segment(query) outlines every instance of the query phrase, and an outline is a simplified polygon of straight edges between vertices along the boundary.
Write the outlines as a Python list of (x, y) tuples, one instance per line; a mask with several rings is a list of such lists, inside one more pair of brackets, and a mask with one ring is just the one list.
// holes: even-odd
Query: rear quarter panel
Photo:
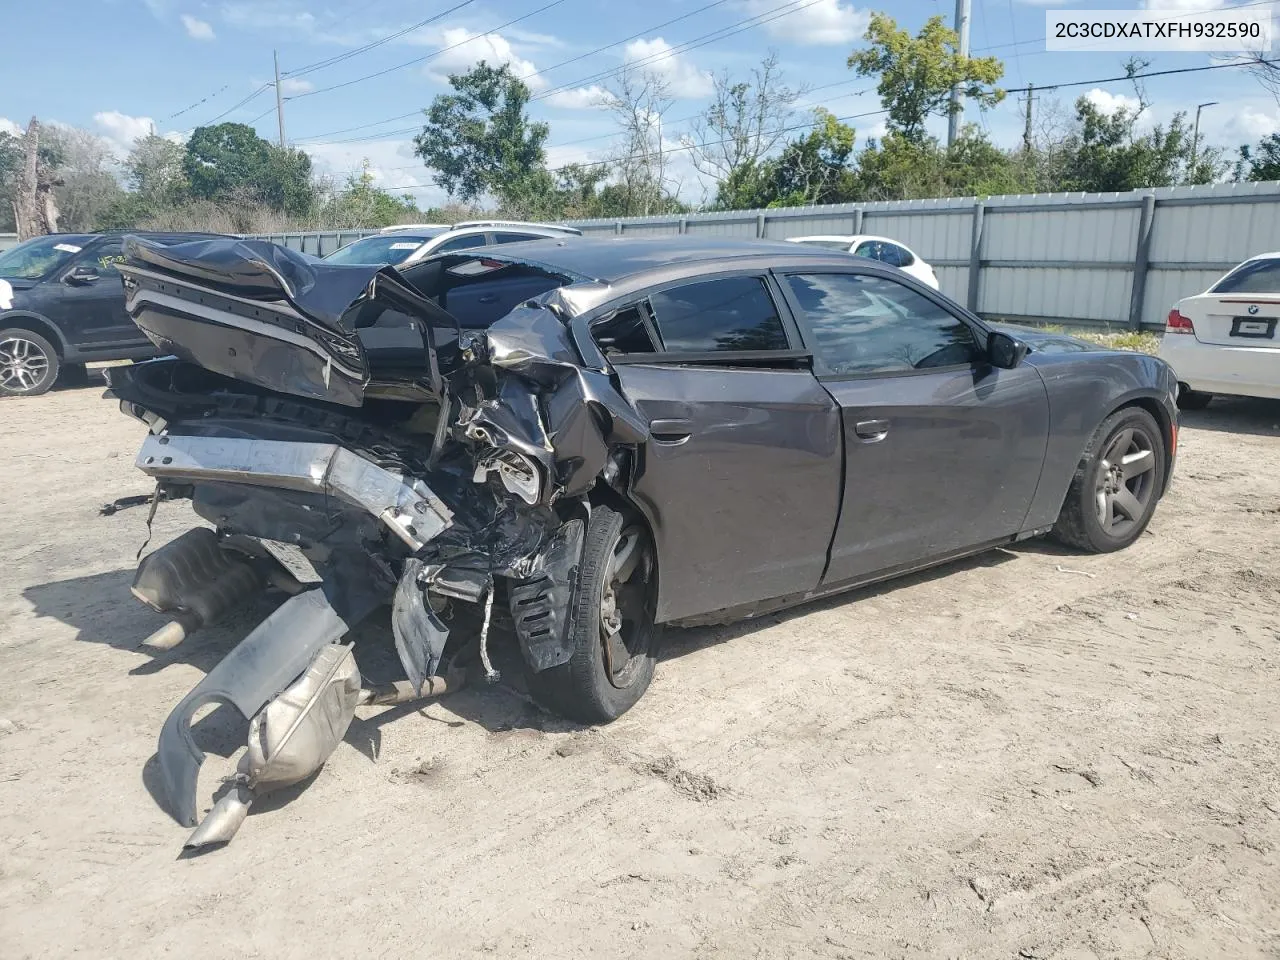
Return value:
[(1155, 411), (1168, 445), (1177, 416), (1175, 401), (1176, 384), (1169, 366), (1157, 357), (1125, 351), (1085, 350), (1074, 352), (1050, 352), (1051, 348), (1034, 352), (1026, 360), (1037, 368), (1045, 382), (1049, 400), (1049, 435), (1041, 478), (1025, 524), (1028, 530), (1048, 526), (1056, 520), (1079, 461), (1102, 421), (1116, 409), (1139, 402)]

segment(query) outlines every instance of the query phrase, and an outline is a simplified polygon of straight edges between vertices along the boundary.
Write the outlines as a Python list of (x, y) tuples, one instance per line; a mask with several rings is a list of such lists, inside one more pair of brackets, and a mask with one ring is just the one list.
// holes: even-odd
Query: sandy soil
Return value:
[[(142, 431), (91, 388), (0, 404), (0, 676), (0, 953), (5, 959), (79, 957), (700, 957), (1252, 958), (1280, 955), (1280, 404), (1236, 401), (1187, 417), (1177, 481), (1141, 543), (1121, 555), (1082, 558), (1038, 543), (757, 623), (673, 633), (651, 692), (634, 711), (607, 729), (581, 729), (541, 713), (505, 687), (468, 691), (425, 707), (362, 712), (331, 761), (305, 789), (257, 808), (230, 847), (195, 859), (178, 856), (185, 834), (152, 799), (154, 739), (168, 710), (264, 611), (258, 609), (157, 659), (133, 648), (160, 620), (127, 595), (146, 510), (99, 517), (101, 503), (149, 488), (131, 464)], [(206, 802), (243, 740), (221, 710), (198, 725), (210, 753), (199, 792)], [(182, 505), (162, 507), (153, 545), (191, 525)], [(385, 620), (364, 627), (366, 642), (389, 650)]]

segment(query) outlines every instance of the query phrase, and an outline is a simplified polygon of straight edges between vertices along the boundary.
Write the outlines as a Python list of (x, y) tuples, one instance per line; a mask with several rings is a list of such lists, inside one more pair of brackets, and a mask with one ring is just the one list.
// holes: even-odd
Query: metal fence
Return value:
[[(1248, 256), (1280, 249), (1280, 182), (1175, 187), (1109, 194), (1052, 194), (866, 203), (608, 220), (571, 221), (588, 236), (716, 235), (776, 239), (813, 234), (879, 234), (901, 241), (934, 266), (943, 291), (984, 316), (1030, 322), (1090, 326), (1161, 329), (1168, 310), (1177, 299), (1205, 290), (1216, 278)], [(337, 232), (274, 234), (263, 238), (320, 256), (376, 231), (354, 230)]]
[(901, 241), (934, 266), (943, 292), (984, 316), (1043, 323), (1160, 329), (1173, 302), (1206, 289), (1216, 278), (1248, 256), (1280, 249), (1280, 181), (1167, 188), (1108, 194), (1052, 194), (852, 204), (611, 220), (574, 221), (588, 235), (652, 236), (674, 234), (739, 236), (777, 239), (814, 234), (878, 234)]

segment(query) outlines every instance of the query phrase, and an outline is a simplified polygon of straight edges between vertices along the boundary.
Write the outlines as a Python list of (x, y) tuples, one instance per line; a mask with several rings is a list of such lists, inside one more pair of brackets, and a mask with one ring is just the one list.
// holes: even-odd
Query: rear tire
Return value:
[(1150, 413), (1138, 407), (1127, 407), (1110, 414), (1098, 428), (1077, 468), (1053, 532), (1055, 538), (1067, 545), (1093, 553), (1113, 552), (1129, 546), (1140, 536), (1150, 521), (1161, 491), (1167, 459), (1163, 432)]
[(1197, 411), (1207, 408), (1213, 398), (1213, 394), (1194, 391), (1190, 389), (1185, 384), (1180, 386), (1177, 403), (1180, 410)]
[[(582, 723), (607, 723), (618, 718), (638, 701), (652, 681), (661, 629), (654, 621), (657, 582), (652, 547), (647, 530), (641, 525), (626, 525), (622, 514), (606, 506), (594, 506), (588, 523), (574, 596), (574, 615), (569, 641), (573, 652), (568, 662), (527, 676), (531, 694), (547, 709)], [(633, 551), (642, 551), (634, 560), (630, 559)]]
[(46, 338), (32, 331), (20, 328), (11, 328), (0, 331), (0, 396), (34, 396), (46, 393), (54, 384), (57, 379), (60, 367), (60, 361), (55, 348)]

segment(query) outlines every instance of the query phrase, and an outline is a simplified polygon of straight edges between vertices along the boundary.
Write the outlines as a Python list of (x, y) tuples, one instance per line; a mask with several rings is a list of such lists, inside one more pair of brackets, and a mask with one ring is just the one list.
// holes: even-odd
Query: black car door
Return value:
[(145, 338), (127, 313), (121, 276), (115, 266), (123, 257), (123, 240), (112, 238), (88, 246), (67, 264), (55, 280), (57, 295), (51, 298), (51, 308), (58, 315), (49, 317), (60, 325), (69, 342), (87, 352), (109, 352), (117, 346), (129, 346), (145, 342)]
[(830, 395), (815, 380), (776, 306), (777, 289), (767, 275), (738, 273), (667, 285), (603, 318), (591, 328), (595, 341), (613, 364), (624, 393), (649, 425), (651, 439), (641, 450), (632, 493), (648, 514), (657, 543), (659, 563), (659, 620), (679, 619), (815, 588), (820, 580), (840, 498), (840, 414)]
[(1048, 436), (1048, 392), (1033, 366), (999, 369), (987, 362), (986, 330), (933, 292), (870, 267), (825, 270), (795, 269), (780, 277), (808, 345), (814, 350), (817, 376), (841, 407), (846, 469), (841, 511), (824, 584), (872, 578), (1019, 533), (1037, 486)]

